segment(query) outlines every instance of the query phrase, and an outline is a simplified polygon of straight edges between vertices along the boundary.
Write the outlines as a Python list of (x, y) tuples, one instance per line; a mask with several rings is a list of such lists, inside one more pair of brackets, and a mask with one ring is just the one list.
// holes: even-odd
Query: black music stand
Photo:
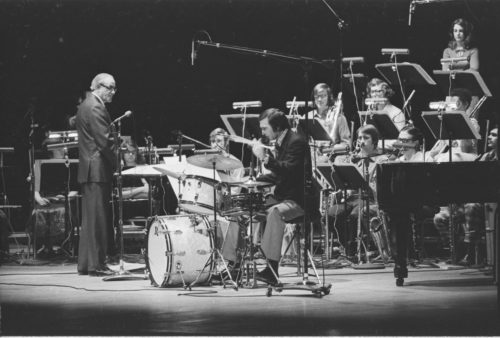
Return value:
[(261, 133), (259, 119), (259, 114), (229, 114), (225, 115), (220, 115), (223, 122), (230, 135), (240, 136), (249, 139), (260, 138)]
[[(341, 186), (344, 190), (358, 190), (359, 194), (359, 209), (357, 233), (357, 246), (358, 264), (357, 268), (361, 269), (384, 268), (384, 265), (374, 265), (370, 262), (365, 248), (366, 259), (366, 263), (362, 263), (361, 256), (362, 228), (361, 224), (362, 210), (362, 191), (369, 191), (370, 188), (367, 182), (358, 170), (353, 164), (347, 163), (349, 164), (334, 164), (333, 168), (336, 175), (332, 175), (332, 178), (338, 180), (337, 186)], [(366, 212), (367, 221), (369, 218), (369, 213), (368, 210)], [(366, 208), (369, 209), (368, 201), (366, 198)], [(368, 199), (368, 194), (366, 194), (366, 195)]]
[[(322, 198), (326, 199), (326, 202), (329, 202), (330, 200), (326, 198), (327, 195), (340, 189), (341, 180), (333, 170), (332, 166), (327, 163), (321, 163), (315, 166), (316, 173), (325, 184), (320, 184), (322, 188), (322, 192), (326, 195)], [(329, 261), (331, 257), (331, 249), (329, 239), (329, 226), (328, 207), (331, 203), (326, 203), (326, 207), (324, 208), (325, 230), (325, 243), (326, 261)], [(344, 206), (346, 208), (346, 200)]]
[(449, 162), (452, 162), (452, 140), (469, 139), (480, 139), (481, 137), (472, 124), (470, 120), (463, 111), (429, 111), (425, 112), (422, 112), (422, 118), (436, 140), (448, 140)]
[(387, 63), (374, 65), (377, 70), (389, 84), (399, 86), (400, 84), (399, 78), (401, 79), (402, 85), (436, 85), (436, 83), (428, 73), (418, 64), (406, 62), (401, 63)]
[(385, 111), (360, 111), (359, 114), (360, 116), (365, 118), (366, 123), (374, 125), (377, 129), (379, 133), (382, 140), (382, 148), (384, 151), (385, 147), (384, 141), (387, 139), (390, 140), (397, 139), (399, 135), (399, 131), (389, 113)]
[(457, 88), (464, 88), (470, 91), (471, 95), (476, 96), (482, 96), (491, 97), (492, 95), (481, 76), (478, 72), (472, 71), (450, 71), (434, 70), (433, 73), (436, 81), (441, 89), (445, 95), (449, 95), (450, 90)]
[(299, 127), (301, 132), (305, 133), (306, 127), (309, 134), (314, 141), (332, 141), (330, 136), (324, 127), (316, 117), (311, 119), (299, 119)]

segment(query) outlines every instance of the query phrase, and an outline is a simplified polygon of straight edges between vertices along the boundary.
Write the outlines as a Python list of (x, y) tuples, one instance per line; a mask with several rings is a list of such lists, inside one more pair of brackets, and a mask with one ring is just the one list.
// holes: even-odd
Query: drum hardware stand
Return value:
[[(190, 283), (188, 287), (190, 291), (192, 287), (198, 282), (199, 278), (204, 271), (210, 264), (210, 260), (216, 261), (220, 259), (228, 276), (234, 290), (238, 291), (238, 283), (234, 281), (231, 275), (227, 264), (219, 248), (218, 247), (217, 228), (218, 223), (217, 218), (217, 195), (216, 193), (218, 186), (214, 184), (213, 188), (214, 214), (213, 212), (214, 220), (214, 224), (213, 228), (214, 234), (214, 249), (212, 254), (207, 261), (205, 265), (198, 275), (194, 281)], [(215, 159), (212, 163), (213, 176), (213, 180), (216, 181), (216, 164)], [(218, 271), (224, 288), (226, 287), (226, 282), (223, 275), (223, 271)]]
[(140, 280), (148, 279), (146, 274), (141, 275), (133, 274), (124, 269), (124, 250), (123, 227), (123, 194), (121, 160), (122, 155), (121, 142), (121, 122), (117, 121), (116, 126), (113, 122), (110, 126), (111, 131), (113, 135), (114, 143), (116, 150), (116, 163), (117, 173), (115, 173), (118, 195), (118, 218), (120, 249), (120, 270), (115, 275), (104, 277), (102, 281), (107, 281)]

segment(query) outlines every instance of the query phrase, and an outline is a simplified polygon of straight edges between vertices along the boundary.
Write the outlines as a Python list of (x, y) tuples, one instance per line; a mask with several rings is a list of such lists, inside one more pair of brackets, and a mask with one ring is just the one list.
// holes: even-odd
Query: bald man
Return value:
[(79, 163), (78, 174), (78, 181), (81, 185), (82, 193), (82, 219), (78, 257), (78, 271), (79, 275), (104, 276), (114, 274), (106, 265), (106, 256), (108, 248), (108, 243), (112, 235), (112, 226), (109, 216), (109, 203), (111, 196), (112, 177), (115, 164), (115, 158), (110, 129), (111, 120), (105, 105), (111, 102), (117, 90), (114, 78), (110, 74), (100, 73), (93, 79), (90, 87), (91, 91), (80, 105), (76, 117), (76, 126), (78, 133)]

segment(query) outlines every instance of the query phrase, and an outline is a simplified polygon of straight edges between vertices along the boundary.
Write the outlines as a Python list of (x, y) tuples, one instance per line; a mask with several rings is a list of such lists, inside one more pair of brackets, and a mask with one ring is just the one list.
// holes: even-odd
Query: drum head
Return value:
[(194, 281), (200, 284), (209, 282), (214, 265), (212, 257), (213, 241), (213, 235), (209, 228), (209, 222), (205, 216), (197, 215), (175, 215), (158, 217), (152, 222), (148, 230), (147, 265), (153, 285), (161, 287), (187, 285)]
[(156, 219), (151, 224), (148, 230), (147, 240), (148, 238), (147, 247), (147, 263), (151, 281), (156, 286), (163, 286), (165, 279), (165, 274), (168, 270), (168, 266), (170, 265), (169, 258), (166, 254), (170, 249), (171, 243), (168, 243), (169, 239), (166, 232), (166, 228), (162, 219)]

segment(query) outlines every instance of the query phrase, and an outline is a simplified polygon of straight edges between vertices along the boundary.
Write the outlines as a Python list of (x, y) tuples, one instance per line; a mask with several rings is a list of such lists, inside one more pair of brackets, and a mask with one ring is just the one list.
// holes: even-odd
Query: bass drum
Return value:
[(152, 284), (157, 287), (186, 286), (195, 281), (199, 284), (205, 284), (209, 282), (215, 265), (212, 256), (214, 244), (213, 236), (208, 219), (204, 216), (198, 215), (173, 215), (157, 217), (151, 222), (147, 232), (146, 262), (149, 275)]

